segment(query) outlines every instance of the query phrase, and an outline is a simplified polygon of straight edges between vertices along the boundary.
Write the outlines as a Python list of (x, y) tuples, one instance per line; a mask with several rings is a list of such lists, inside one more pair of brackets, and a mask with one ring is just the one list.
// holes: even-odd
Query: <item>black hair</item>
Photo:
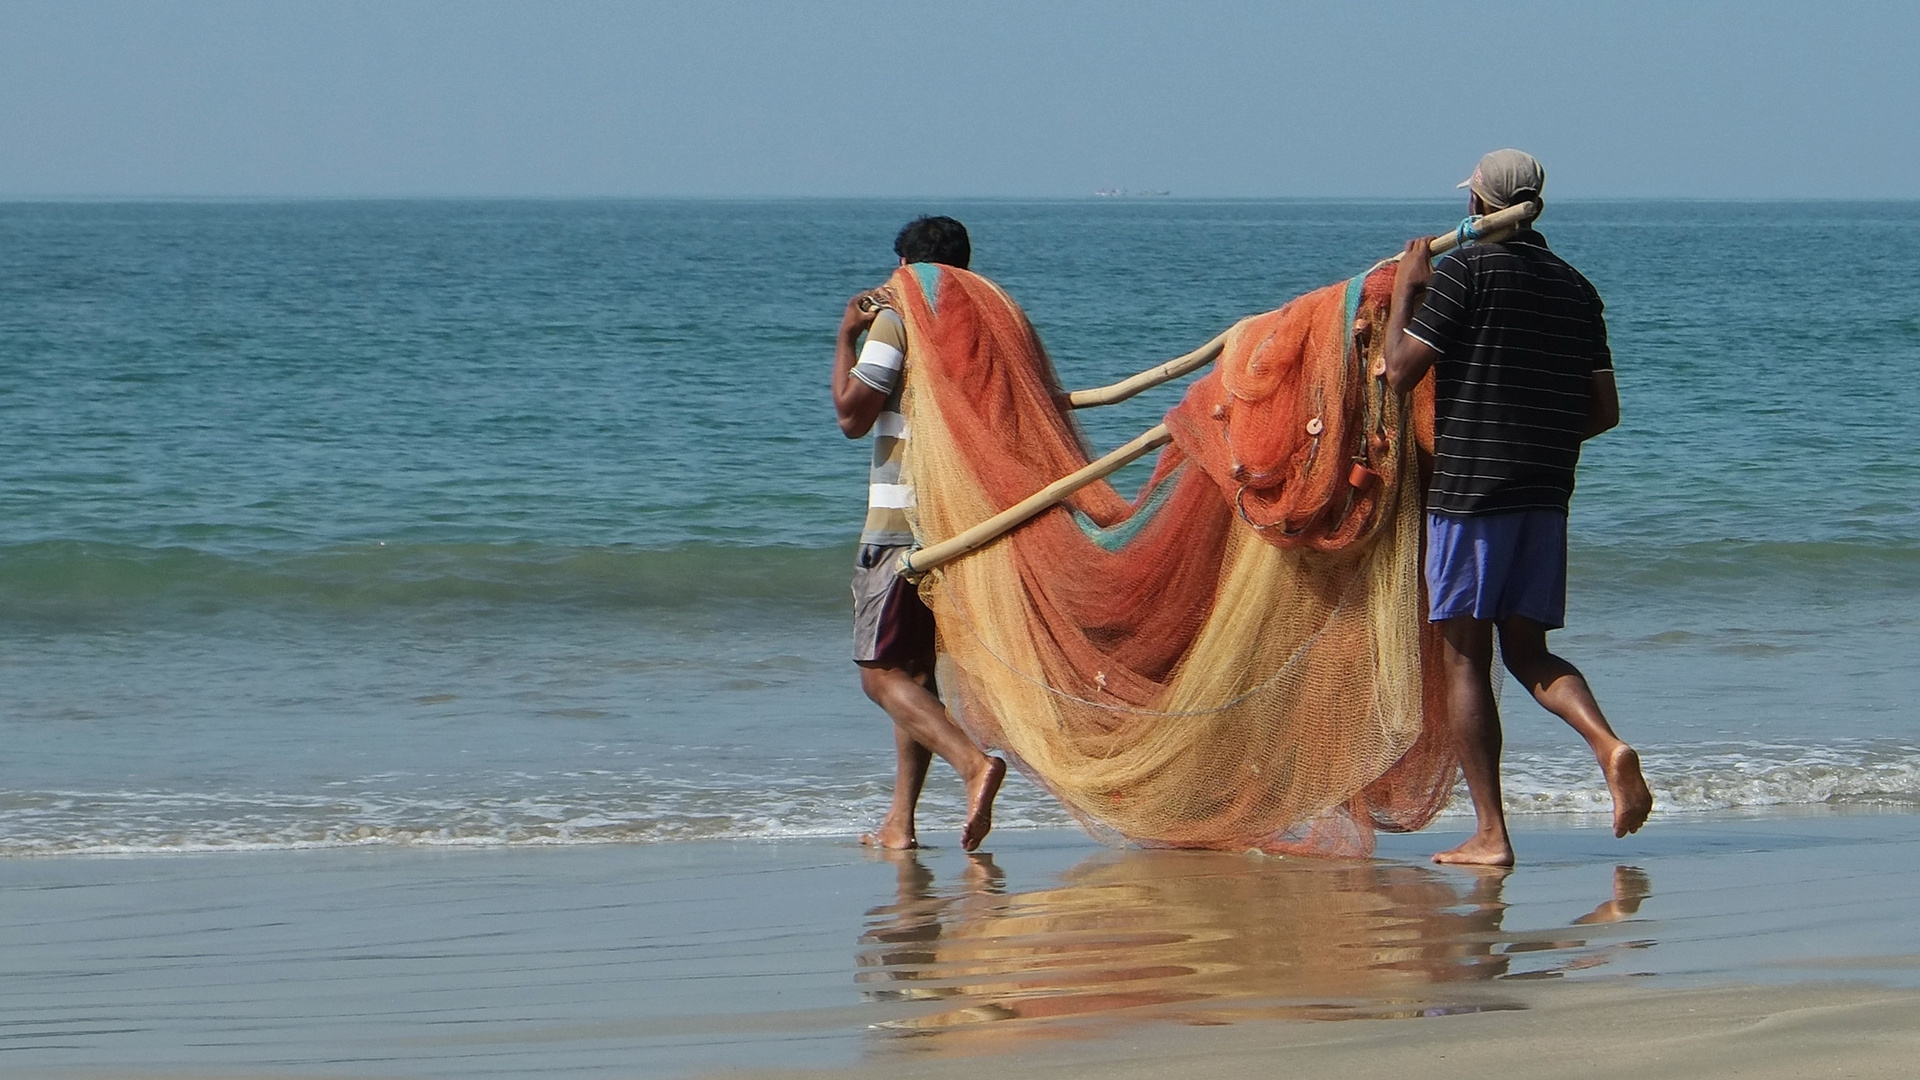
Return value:
[(894, 252), (909, 263), (927, 262), (944, 264), (964, 269), (969, 266), (971, 253), (970, 240), (965, 226), (954, 218), (943, 216), (923, 216), (907, 224), (895, 238)]

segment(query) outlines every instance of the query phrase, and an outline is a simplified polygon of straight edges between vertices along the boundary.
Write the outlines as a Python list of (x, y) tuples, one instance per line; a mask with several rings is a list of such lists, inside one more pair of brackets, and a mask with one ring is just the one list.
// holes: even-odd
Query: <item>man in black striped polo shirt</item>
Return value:
[[(1410, 242), (1400, 263), (1388, 324), (1385, 374), (1396, 391), (1406, 393), (1432, 368), (1436, 377), (1435, 469), (1427, 497), (1426, 577), (1430, 618), (1444, 634), (1450, 720), (1477, 817), (1477, 830), (1464, 844), (1434, 856), (1435, 862), (1506, 866), (1514, 861), (1500, 795), (1499, 761), (1502, 739), (1491, 674), (1495, 627), (1506, 666), (1540, 703), (1583, 735), (1598, 760), (1612, 794), (1616, 837), (1639, 830), (1653, 804), (1634, 750), (1614, 734), (1579, 669), (1547, 650), (1546, 633), (1564, 624), (1567, 512), (1581, 442), (1618, 424), (1619, 407), (1600, 300), (1592, 285), (1529, 227), (1500, 242), (1458, 248), (1430, 264), (1427, 237)], [(1508, 148), (1485, 155), (1467, 182), (1471, 215), (1540, 200), (1545, 171), (1532, 156)]]

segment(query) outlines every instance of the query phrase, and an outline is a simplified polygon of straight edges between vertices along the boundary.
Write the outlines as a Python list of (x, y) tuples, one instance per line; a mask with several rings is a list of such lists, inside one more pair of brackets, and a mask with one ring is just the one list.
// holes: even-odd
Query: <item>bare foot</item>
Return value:
[(1650, 878), (1637, 867), (1616, 866), (1614, 874), (1613, 898), (1596, 907), (1593, 912), (1574, 920), (1575, 925), (1610, 923), (1622, 921), (1637, 914), (1642, 901), (1651, 895)]
[(1455, 848), (1432, 855), (1432, 861), (1439, 864), (1496, 867), (1512, 867), (1515, 861), (1510, 842), (1506, 837), (1487, 836), (1477, 833)]
[(1006, 773), (1006, 762), (1000, 758), (987, 756), (987, 766), (968, 786), (968, 816), (962, 828), (962, 850), (974, 851), (992, 828), (993, 803)]
[(888, 850), (908, 850), (918, 848), (917, 838), (913, 829), (909, 826), (897, 826), (890, 817), (880, 828), (870, 833), (863, 834), (860, 838), (861, 845)]
[(1638, 831), (1648, 818), (1653, 804), (1652, 795), (1643, 777), (1637, 752), (1624, 743), (1620, 743), (1601, 764), (1614, 804), (1614, 834), (1619, 838)]
[(1005, 872), (995, 863), (992, 854), (974, 853), (968, 856), (968, 862), (962, 872), (962, 880), (971, 893), (1001, 893), (1005, 884)]

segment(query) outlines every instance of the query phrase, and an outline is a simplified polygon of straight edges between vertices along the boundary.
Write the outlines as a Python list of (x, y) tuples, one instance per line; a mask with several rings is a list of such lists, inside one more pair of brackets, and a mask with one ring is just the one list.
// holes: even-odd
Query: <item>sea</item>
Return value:
[[(1101, 385), (1194, 348), (1237, 319), (1362, 270), (1412, 237), (1453, 229), (1464, 209), (1452, 201), (1192, 201), (1162, 198), (1034, 201), (301, 201), (0, 203), (0, 855), (13, 857), (348, 847), (668, 844), (701, 839), (851, 837), (880, 819), (892, 781), (889, 721), (860, 694), (850, 656), (848, 577), (863, 509), (868, 447), (837, 432), (826, 388), (835, 330), (846, 297), (887, 277), (895, 231), (919, 213), (952, 213), (971, 228), (976, 267), (1025, 305), (1070, 387)], [(1625, 420), (1584, 452), (1573, 512), (1569, 625), (1551, 641), (1585, 670), (1617, 729), (1641, 749), (1663, 819), (1920, 805), (1920, 203), (1566, 201), (1550, 203), (1540, 228), (1605, 296)], [(1604, 812), (1607, 794), (1583, 743), (1511, 683), (1505, 690), (1507, 797), (1516, 816)], [(1084, 417), (1101, 448), (1150, 427), (1182, 392), (1174, 385)], [(1000, 830), (1071, 825), (1046, 793), (1017, 777), (1001, 797)], [(937, 765), (921, 820), (930, 835), (958, 826), (960, 787)]]

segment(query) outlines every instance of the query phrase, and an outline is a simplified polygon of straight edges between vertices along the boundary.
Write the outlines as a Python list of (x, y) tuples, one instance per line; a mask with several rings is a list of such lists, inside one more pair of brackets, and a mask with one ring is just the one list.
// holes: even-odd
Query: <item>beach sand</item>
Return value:
[(1364, 863), (1101, 849), (1076, 833), (1003, 830), (980, 856), (948, 847), (888, 858), (841, 839), (470, 850), (371, 848), (156, 856), (17, 858), (1, 862), (0, 1070), (13, 1077), (661, 1077), (830, 1073), (879, 1076), (1243, 1076), (1914, 1076), (1920, 1068), (1920, 814), (1823, 811), (1789, 817), (1658, 817), (1644, 834), (1618, 842), (1594, 821), (1519, 819), (1520, 868), (1509, 875), (1428, 866), (1423, 857), (1459, 837), (1456, 829), (1383, 839), (1380, 859)]
[(1811, 1077), (1910, 1078), (1920, 1074), (1920, 991), (1830, 985), (1767, 985), (1693, 990), (1665, 990), (1620, 986), (1532, 992), (1526, 1011), (1451, 1017), (1443, 1022), (1278, 1023), (1161, 1028), (984, 1058), (979, 1056), (877, 1061), (850, 1069), (729, 1072), (730, 1079), (814, 1076), (959, 1078), (982, 1076), (1171, 1080), (1274, 1076), (1463, 1080), (1516, 1076), (1570, 1078), (1735, 1078), (1798, 1080)]

